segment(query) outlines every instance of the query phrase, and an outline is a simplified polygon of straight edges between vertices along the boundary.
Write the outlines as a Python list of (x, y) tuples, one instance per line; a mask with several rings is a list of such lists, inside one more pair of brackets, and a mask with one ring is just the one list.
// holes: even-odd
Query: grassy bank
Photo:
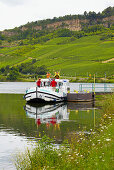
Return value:
[(59, 146), (59, 150), (55, 147), (53, 147), (54, 145), (54, 139), (51, 140), (51, 139), (44, 135), (41, 141), (38, 141), (35, 148), (30, 150), (27, 150), (26, 153), (22, 153), (16, 156), (18, 157), (15, 160), (15, 164), (18, 170), (19, 169), (25, 169), (29, 170), (38, 169), (56, 169), (60, 170), (63, 169), (67, 170), (72, 169), (112, 169), (113, 167), (113, 130), (114, 124), (113, 117), (114, 109), (113, 111), (114, 105), (114, 93), (113, 95), (109, 95), (104, 97), (103, 100), (97, 99), (99, 105), (103, 107), (102, 108), (101, 113), (102, 115), (100, 123), (100, 128), (98, 129), (91, 129), (89, 134), (85, 136), (84, 132), (74, 133), (71, 134), (73, 135), (68, 136), (66, 140), (63, 144)]
[[(46, 75), (40, 75), (35, 77), (34, 75), (23, 75), (18, 78), (15, 80), (9, 80), (8, 81), (7, 76), (0, 75), (0, 82), (6, 82), (10, 81), (13, 82), (11, 81), (18, 82), (32, 82), (36, 81), (39, 77), (42, 78), (46, 78)], [(94, 78), (92, 77), (74, 77), (62, 76), (61, 74), (60, 79), (70, 79), (68, 80), (72, 83), (94, 83)], [(99, 78), (95, 78), (95, 83), (114, 83), (114, 78), (112, 75), (111, 77), (105, 78), (103, 77)], [(53, 77), (54, 77), (54, 75), (50, 76)]]

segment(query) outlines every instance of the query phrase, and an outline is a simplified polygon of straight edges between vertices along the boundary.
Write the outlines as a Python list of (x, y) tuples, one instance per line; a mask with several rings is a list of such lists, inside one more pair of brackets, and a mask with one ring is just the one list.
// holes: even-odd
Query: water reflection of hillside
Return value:
[[(90, 129), (96, 129), (99, 125), (99, 119), (100, 117), (99, 110), (94, 108), (92, 103), (71, 103), (63, 104), (65, 103), (60, 103), (53, 105), (26, 105), (26, 112), (23, 108), (24, 104), (25, 105), (24, 101), (22, 97), (24, 95), (10, 94), (0, 94), (0, 130), (3, 131), (7, 131), (7, 133), (23, 136), (30, 137), (39, 137), (39, 133), (41, 137), (45, 134), (52, 138), (55, 136), (57, 142), (62, 141), (70, 134), (74, 133), (78, 133), (79, 131), (90, 132)], [(28, 110), (27, 114), (26, 115), (27, 108)]]
[(90, 133), (90, 129), (94, 129), (94, 128), (99, 126), (99, 118), (100, 116), (98, 112), (98, 109), (93, 108), (93, 103), (66, 103), (68, 104), (62, 103), (58, 103), (56, 104), (47, 105), (41, 106), (43, 105), (36, 106), (38, 105), (32, 105), (26, 104), (25, 108), (26, 112), (26, 115), (30, 118), (36, 119), (35, 120), (35, 124), (37, 125), (38, 133), (39, 131), (42, 135), (42, 131), (43, 131), (51, 137), (56, 136), (57, 139), (59, 140), (63, 140), (69, 133), (83, 131), (86, 133)]

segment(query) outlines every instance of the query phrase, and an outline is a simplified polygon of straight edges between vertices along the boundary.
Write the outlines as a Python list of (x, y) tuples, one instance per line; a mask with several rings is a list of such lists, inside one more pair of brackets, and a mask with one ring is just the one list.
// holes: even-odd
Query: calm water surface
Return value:
[[(17, 153), (26, 149), (26, 147), (31, 147), (35, 142), (36, 138), (40, 139), (44, 134), (45, 134), (52, 138), (55, 136), (57, 145), (60, 143), (73, 132), (77, 133), (82, 130), (86, 133), (90, 133), (91, 129), (95, 129), (99, 127), (100, 114), (98, 109), (94, 108), (92, 103), (62, 103), (51, 105), (32, 105), (26, 104), (23, 99), (23, 95), (27, 87), (35, 86), (35, 83), (23, 83), (21, 82), (17, 83), (13, 83), (0, 83), (0, 140), (0, 170), (3, 169), (13, 170), (15, 167), (12, 160)], [(71, 88), (74, 89), (74, 83)]]
[[(36, 84), (35, 82), (0, 82), (0, 93), (9, 93), (24, 94), (26, 89), (37, 85)], [(92, 91), (92, 84), (93, 84), (93, 88), (94, 88), (94, 84), (93, 83), (70, 83), (70, 90), (71, 92), (75, 90), (79, 91), (80, 90), (85, 91), (83, 90), (87, 90)], [(95, 83), (95, 91), (98, 92), (105, 92), (103, 91), (109, 92), (113, 90), (114, 90), (114, 83)], [(81, 84), (82, 84), (82, 88), (81, 89)]]

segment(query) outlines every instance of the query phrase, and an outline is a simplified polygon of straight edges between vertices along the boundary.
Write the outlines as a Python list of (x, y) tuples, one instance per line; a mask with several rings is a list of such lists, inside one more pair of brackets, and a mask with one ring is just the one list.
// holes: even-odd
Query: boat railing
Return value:
[(85, 90), (89, 90), (91, 92), (113, 92), (114, 90), (114, 84), (110, 84), (104, 83), (100, 84), (94, 83), (96, 84), (92, 83), (88, 84), (84, 83), (80, 83), (82, 84), (79, 84), (79, 91), (81, 92)]

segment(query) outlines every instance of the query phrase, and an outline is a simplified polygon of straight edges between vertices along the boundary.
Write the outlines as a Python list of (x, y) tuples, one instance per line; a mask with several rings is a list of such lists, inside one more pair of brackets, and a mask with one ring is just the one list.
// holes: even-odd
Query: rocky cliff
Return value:
[[(45, 29), (49, 29), (48, 30), (50, 29), (55, 30), (59, 28), (66, 28), (72, 31), (78, 31), (82, 30), (82, 28), (83, 26), (88, 24), (89, 26), (90, 24), (90, 20), (84, 19), (75, 19), (71, 20), (68, 20), (56, 22), (49, 24), (45, 25)], [(94, 20), (94, 25), (97, 24), (104, 25), (106, 27), (110, 26), (108, 25), (112, 26), (110, 25), (114, 24), (114, 16), (109, 16), (111, 17), (108, 17), (101, 19)], [(2, 32), (2, 34), (9, 37), (15, 35), (19, 33), (12, 31), (14, 30), (6, 30)], [(42, 26), (36, 25), (38, 26), (32, 26), (32, 28), (30, 29), (38, 31), (44, 29)], [(21, 28), (20, 26), (20, 31), (24, 32), (25, 31), (29, 29), (30, 28), (26, 26), (22, 26)]]

